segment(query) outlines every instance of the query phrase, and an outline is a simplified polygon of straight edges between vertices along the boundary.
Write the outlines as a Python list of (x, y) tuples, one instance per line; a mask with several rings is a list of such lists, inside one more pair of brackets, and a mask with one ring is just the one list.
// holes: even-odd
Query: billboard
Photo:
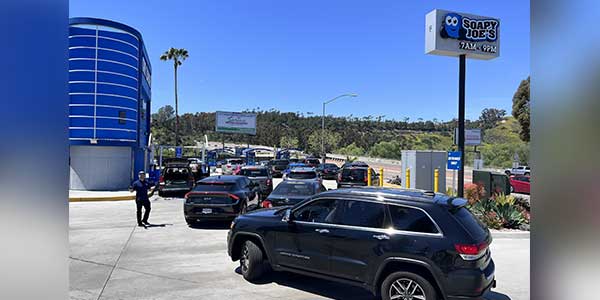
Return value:
[(250, 113), (229, 112), (217, 111), (216, 114), (216, 132), (233, 133), (256, 135), (256, 114)]
[[(481, 129), (465, 129), (465, 146), (477, 146), (481, 145), (482, 141)], [(458, 144), (458, 128), (455, 128), (455, 135), (454, 133), (455, 140), (455, 144)]]
[(498, 57), (500, 52), (500, 37), (499, 33), (500, 25), (500, 20), (496, 18), (487, 17), (436, 9), (426, 14), (425, 38), (426, 42), (425, 49), (425, 53), (429, 54), (451, 56), (457, 56), (464, 54), (469, 58), (488, 60)]

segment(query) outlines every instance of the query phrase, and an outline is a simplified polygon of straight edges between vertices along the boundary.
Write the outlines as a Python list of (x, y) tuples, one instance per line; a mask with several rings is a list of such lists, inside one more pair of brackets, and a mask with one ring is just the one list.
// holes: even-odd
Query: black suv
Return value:
[[(346, 188), (353, 187), (368, 186), (368, 171), (369, 167), (357, 166), (347, 166), (338, 171), (338, 176), (336, 180), (337, 184), (337, 188)], [(371, 176), (372, 184), (376, 184), (378, 177), (374, 170), (371, 170)]]
[(316, 195), (293, 206), (257, 210), (238, 217), (232, 223), (228, 236), (228, 252), (233, 261), (240, 260), (241, 274), (249, 281), (258, 279), (269, 267), (277, 271), (289, 271), (364, 287), (385, 300), (393, 299), (438, 300), (477, 299), (495, 285), (494, 271), (495, 267), (488, 247), (492, 240), (489, 230), (465, 208), (466, 200), (426, 191), (380, 188), (369, 187), (327, 191)]
[(251, 203), (258, 205), (258, 184), (252, 183), (246, 176), (226, 175), (218, 175), (205, 178), (197, 182), (193, 190), (185, 195), (184, 212), (185, 221), (190, 225), (203, 220), (230, 220), (241, 214), (245, 213)]

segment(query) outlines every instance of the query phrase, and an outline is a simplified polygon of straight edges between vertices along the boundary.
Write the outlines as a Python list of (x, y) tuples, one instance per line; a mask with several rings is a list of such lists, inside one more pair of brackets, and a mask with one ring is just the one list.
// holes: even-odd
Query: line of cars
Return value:
[[(366, 187), (369, 166), (361, 162), (347, 163), (341, 169), (329, 168), (325, 165), (314, 167), (289, 163), (281, 173), (285, 179), (273, 189), (272, 180), (274, 166), (284, 165), (271, 163), (266, 166), (242, 166), (239, 175), (220, 175), (203, 178), (185, 198), (184, 214), (188, 223), (192, 224), (200, 220), (233, 219), (227, 238), (228, 254), (233, 261), (239, 261), (242, 276), (249, 281), (257, 280), (270, 270), (292, 272), (362, 287), (383, 299), (416, 299), (429, 300), (477, 299), (496, 285), (494, 264), (489, 247), (492, 240), (489, 230), (466, 209), (467, 201), (427, 191)], [(334, 173), (339, 189), (327, 191), (322, 183), (326, 168)]]

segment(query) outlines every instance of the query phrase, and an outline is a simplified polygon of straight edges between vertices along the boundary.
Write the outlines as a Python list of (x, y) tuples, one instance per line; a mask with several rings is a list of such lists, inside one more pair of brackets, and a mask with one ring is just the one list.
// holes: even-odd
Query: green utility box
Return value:
[(472, 182), (476, 184), (481, 184), (484, 188), (486, 192), (486, 196), (501, 194), (502, 193), (506, 195), (510, 195), (510, 183), (509, 178), (506, 174), (497, 172), (478, 170), (473, 170), (473, 177)]

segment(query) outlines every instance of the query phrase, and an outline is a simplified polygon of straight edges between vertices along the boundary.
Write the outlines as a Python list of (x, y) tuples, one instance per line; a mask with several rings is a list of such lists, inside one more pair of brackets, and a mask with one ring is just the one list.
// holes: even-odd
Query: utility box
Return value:
[(510, 195), (510, 183), (509, 178), (506, 174), (497, 172), (478, 170), (473, 170), (473, 177), (472, 182), (483, 186), (486, 192), (486, 198), (492, 195), (497, 194), (495, 195), (501, 194)]
[(447, 152), (443, 151), (425, 150), (404, 150), (401, 152), (402, 158), (402, 186), (407, 187), (406, 171), (410, 168), (410, 188), (413, 188), (434, 191), (434, 170), (438, 169), (439, 173), (438, 190), (437, 192), (446, 193), (446, 174)]

